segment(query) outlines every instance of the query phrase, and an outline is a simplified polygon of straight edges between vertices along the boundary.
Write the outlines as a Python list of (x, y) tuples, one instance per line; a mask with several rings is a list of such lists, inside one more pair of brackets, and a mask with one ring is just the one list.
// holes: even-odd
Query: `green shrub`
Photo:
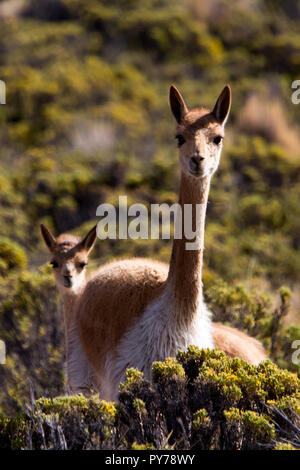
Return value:
[(280, 369), (269, 360), (256, 367), (238, 359), (230, 359), (218, 350), (201, 350), (190, 346), (186, 352), (180, 352), (176, 358), (153, 364), (154, 383), (150, 384), (138, 370), (128, 369), (125, 383), (120, 385), (119, 404), (104, 402), (97, 395), (86, 399), (81, 395), (71, 397), (41, 398), (27, 406), (24, 411), (15, 418), (0, 418), (0, 447), (12, 448), (77, 449), (169, 449), (191, 449), (195, 452), (202, 449), (234, 449), (251, 450), (264, 448), (273, 449), (281, 448), (287, 441), (295, 448), (299, 447), (298, 433), (299, 429), (300, 383), (294, 374)]
[(0, 337), (6, 344), (7, 357), (5, 365), (0, 365), (2, 378), (0, 390), (0, 410), (9, 414), (13, 414), (24, 407), (25, 402), (29, 400), (31, 388), (39, 395), (45, 394), (53, 397), (64, 390), (64, 351), (63, 316), (59, 304), (51, 270), (47, 267), (36, 273), (21, 272), (7, 279), (5, 284), (2, 284), (0, 312)]
[(17, 243), (5, 238), (6, 237), (0, 237), (0, 275), (7, 275), (10, 270), (18, 268), (26, 268), (27, 262), (27, 257), (23, 249)]

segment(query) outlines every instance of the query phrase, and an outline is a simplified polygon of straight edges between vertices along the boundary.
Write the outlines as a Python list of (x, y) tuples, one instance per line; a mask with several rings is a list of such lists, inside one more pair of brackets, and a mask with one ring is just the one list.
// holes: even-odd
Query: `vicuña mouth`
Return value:
[(64, 276), (64, 287), (70, 288), (72, 285), (72, 281), (70, 277), (66, 276)]
[(191, 170), (189, 170), (191, 175), (198, 177), (202, 176), (204, 173), (202, 169), (200, 168), (196, 170), (189, 169)]

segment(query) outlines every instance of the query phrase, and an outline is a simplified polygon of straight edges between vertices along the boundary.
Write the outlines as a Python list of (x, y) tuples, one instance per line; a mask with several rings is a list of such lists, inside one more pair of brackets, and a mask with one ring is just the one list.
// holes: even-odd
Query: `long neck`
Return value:
[(75, 305), (78, 299), (79, 295), (78, 293), (65, 293), (62, 297), (63, 304), (64, 318), (66, 333), (67, 335), (74, 318), (75, 312)]
[[(204, 241), (204, 234), (206, 210), (210, 184), (210, 177), (197, 180), (182, 173), (181, 176), (179, 202), (182, 214), (182, 237), (177, 239), (174, 237), (168, 278), (166, 286), (168, 290), (175, 302), (175, 306), (174, 311), (180, 316), (179, 320), (189, 322), (197, 311), (200, 302), (202, 302), (202, 272)], [(195, 233), (195, 238), (197, 247), (193, 249), (187, 249), (192, 240), (188, 239), (186, 235), (190, 236), (186, 231), (187, 227)], [(186, 221), (191, 224), (184, 223), (186, 213)], [(187, 216), (191, 213), (191, 217)]]
[(64, 319), (65, 327), (65, 333), (66, 351), (68, 357), (69, 351), (69, 334), (72, 327), (74, 323), (75, 317), (75, 308), (79, 298), (84, 288), (84, 284), (76, 293), (67, 291), (61, 292), (61, 296), (63, 304)]

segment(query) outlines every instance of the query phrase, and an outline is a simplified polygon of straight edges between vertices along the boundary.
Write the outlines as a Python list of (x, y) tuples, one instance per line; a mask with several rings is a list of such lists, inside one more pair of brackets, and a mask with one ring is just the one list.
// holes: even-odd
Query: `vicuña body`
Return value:
[[(185, 237), (173, 240), (173, 247), (169, 268), (161, 263), (145, 259), (136, 259), (112, 262), (100, 268), (87, 284), (78, 304), (78, 325), (83, 347), (101, 385), (102, 396), (107, 399), (116, 399), (118, 386), (123, 378), (127, 367), (138, 367), (150, 380), (152, 362), (176, 355), (179, 349), (185, 350), (190, 344), (203, 348), (219, 347), (229, 355), (243, 358), (250, 363), (255, 364), (266, 358), (263, 349), (256, 340), (232, 328), (211, 322), (211, 316), (203, 300), (202, 287), (202, 273), (205, 215), (211, 179), (219, 164), (225, 125), (230, 109), (230, 89), (227, 85), (221, 93), (212, 111), (204, 108), (197, 108), (189, 111), (177, 89), (173, 85), (170, 89), (170, 106), (177, 123), (176, 136), (178, 140), (181, 175), (179, 199), (184, 220), (184, 204), (191, 204), (193, 209), (193, 229), (196, 233), (198, 249), (187, 251)], [(200, 212), (196, 221), (196, 205), (200, 205)]]
[(86, 285), (86, 268), (88, 261), (88, 257), (94, 245), (96, 238), (96, 227), (89, 231), (87, 235), (82, 239), (69, 234), (61, 234), (59, 237), (55, 238), (49, 229), (43, 224), (41, 224), (41, 232), (44, 240), (51, 254), (51, 264), (53, 268), (57, 287), (59, 291), (63, 304), (65, 329), (67, 369), (68, 386), (71, 393), (81, 393), (89, 394), (93, 381), (92, 369), (89, 365), (79, 339), (75, 314), (75, 308), (80, 297)]

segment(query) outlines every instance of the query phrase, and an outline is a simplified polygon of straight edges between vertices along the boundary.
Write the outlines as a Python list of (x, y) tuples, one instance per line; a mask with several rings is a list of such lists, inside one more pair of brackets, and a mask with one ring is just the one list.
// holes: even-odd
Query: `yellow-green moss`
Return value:
[(193, 414), (193, 417), (192, 426), (195, 431), (199, 430), (203, 426), (208, 425), (212, 422), (211, 421), (206, 410), (204, 409), (199, 409), (198, 411)]
[(132, 368), (130, 368), (126, 370), (126, 374), (124, 383), (120, 383), (119, 390), (122, 391), (133, 386), (138, 384), (142, 381), (144, 376), (142, 372), (141, 373), (138, 369)]
[(154, 450), (155, 448), (155, 446), (154, 445), (150, 443), (142, 444), (137, 444), (135, 441), (132, 445), (131, 449), (134, 450)]
[(288, 451), (297, 450), (294, 446), (289, 443), (279, 442), (274, 448), (275, 452), (276, 450), (281, 451)]
[(166, 358), (165, 362), (154, 362), (152, 366), (152, 370), (153, 380), (157, 381), (160, 379), (166, 379), (170, 378), (177, 379), (185, 379), (185, 373), (183, 368), (181, 364), (174, 358)]
[(133, 405), (137, 412), (140, 413), (146, 413), (146, 411), (145, 402), (142, 400), (138, 398), (135, 398), (133, 402)]
[(228, 423), (236, 425), (242, 425), (245, 431), (245, 435), (252, 438), (255, 437), (259, 441), (263, 442), (267, 439), (273, 439), (275, 436), (275, 430), (268, 417), (250, 410), (242, 411), (236, 408), (232, 408), (224, 411), (224, 415)]
[(81, 394), (77, 395), (57, 397), (52, 399), (50, 398), (41, 398), (36, 401), (39, 410), (45, 414), (50, 414), (52, 413), (60, 415), (74, 411), (78, 411), (88, 417), (93, 418), (100, 416), (107, 422), (113, 422), (117, 412), (116, 405), (112, 402), (107, 402), (100, 399), (98, 394), (88, 398)]

